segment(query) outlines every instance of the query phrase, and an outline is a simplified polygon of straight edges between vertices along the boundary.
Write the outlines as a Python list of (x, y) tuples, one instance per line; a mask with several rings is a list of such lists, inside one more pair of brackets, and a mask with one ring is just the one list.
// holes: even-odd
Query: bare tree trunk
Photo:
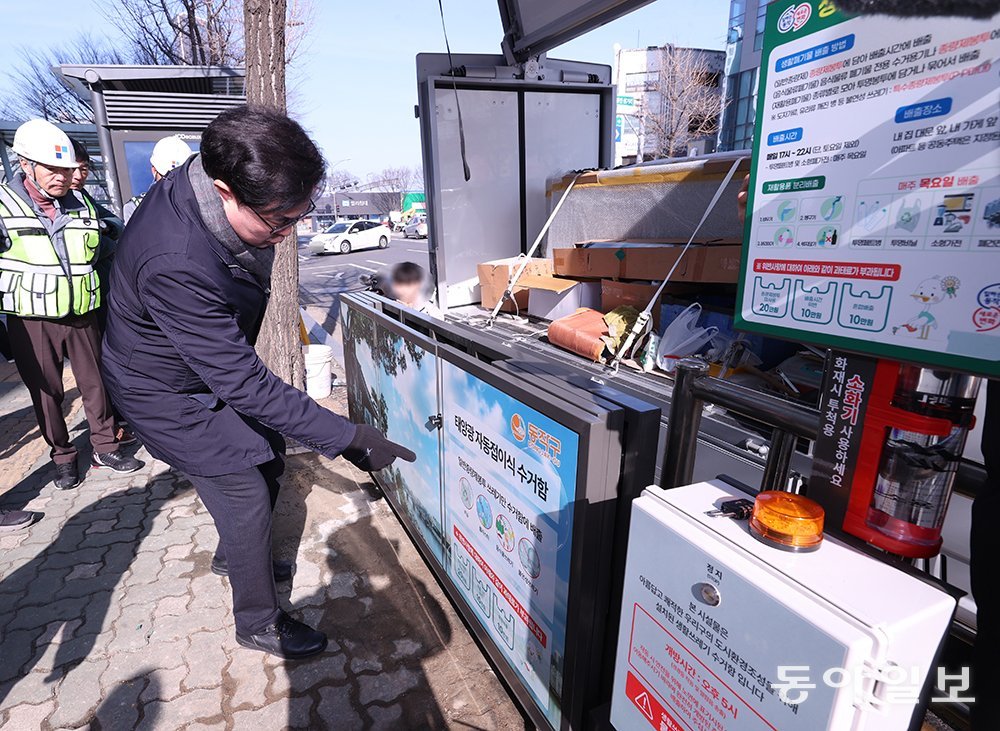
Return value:
[[(302, 388), (304, 384), (303, 364), (299, 335), (299, 318), (297, 235), (294, 229), (277, 247), (272, 276), (270, 300), (256, 347), (259, 355), (270, 370), (289, 384)], [(249, 104), (269, 107), (284, 112), (286, 107), (285, 84), (285, 38), (286, 0), (244, 0), (246, 91)]]

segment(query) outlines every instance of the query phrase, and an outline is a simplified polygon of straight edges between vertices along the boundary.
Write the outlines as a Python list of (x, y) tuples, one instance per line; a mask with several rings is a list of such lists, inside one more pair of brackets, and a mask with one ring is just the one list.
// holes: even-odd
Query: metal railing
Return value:
[(667, 427), (666, 442), (661, 474), (661, 484), (665, 489), (692, 483), (697, 449), (697, 440), (704, 404), (708, 402), (725, 408), (730, 411), (767, 424), (773, 427), (760, 490), (786, 490), (791, 457), (798, 437), (815, 440), (821, 427), (819, 411), (781, 398), (709, 376), (707, 363), (694, 359), (683, 359), (677, 365)]

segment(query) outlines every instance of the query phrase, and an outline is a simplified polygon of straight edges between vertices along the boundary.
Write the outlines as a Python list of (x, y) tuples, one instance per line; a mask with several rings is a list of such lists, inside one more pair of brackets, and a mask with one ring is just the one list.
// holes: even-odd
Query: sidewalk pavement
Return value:
[[(23, 475), (27, 474), (37, 459), (48, 451), (48, 447), (41, 438), (29, 394), (22, 384), (15, 366), (0, 359), (0, 466), (0, 494), (16, 485)], [(67, 416), (67, 422), (73, 424), (83, 404), (72, 371), (67, 368), (63, 380), (65, 393), (64, 412)]]
[[(12, 731), (89, 728), (104, 731), (201, 729), (524, 729), (525, 721), (369, 478), (342, 460), (330, 460), (305, 452), (291, 455), (275, 521), (275, 556), (297, 562), (292, 586), (278, 585), (283, 605), (297, 617), (327, 632), (331, 647), (319, 657), (292, 664), (236, 645), (228, 581), (211, 573), (208, 566), (218, 538), (211, 520), (189, 483), (140, 449), (146, 468), (129, 476), (92, 472), (77, 490), (62, 492), (51, 487), (51, 467), (20, 382), (0, 370), (0, 456), (7, 492), (0, 488), (0, 505), (41, 511), (45, 515), (27, 531), (0, 535), (0, 728)], [(86, 423), (76, 397), (70, 409), (72, 428), (86, 460)], [(324, 405), (345, 413), (342, 388)]]

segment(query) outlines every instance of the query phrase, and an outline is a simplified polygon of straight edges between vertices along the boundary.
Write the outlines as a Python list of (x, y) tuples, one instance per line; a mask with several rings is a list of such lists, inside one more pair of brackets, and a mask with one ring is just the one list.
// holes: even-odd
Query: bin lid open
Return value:
[(507, 59), (522, 62), (530, 57), (538, 55), (580, 36), (591, 30), (652, 2), (652, 0), (546, 0), (542, 3), (535, 0), (498, 0), (501, 18), (505, 33), (502, 46)]

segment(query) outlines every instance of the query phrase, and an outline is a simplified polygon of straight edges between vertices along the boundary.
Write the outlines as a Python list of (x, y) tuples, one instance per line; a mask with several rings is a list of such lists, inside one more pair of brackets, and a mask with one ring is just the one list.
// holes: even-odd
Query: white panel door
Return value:
[(546, 198), (546, 184), (550, 177), (562, 175), (568, 171), (595, 167), (599, 164), (600, 144), (600, 94), (529, 92), (525, 94), (525, 176), (526, 246), (530, 246), (548, 217), (550, 206)]
[(456, 94), (452, 87), (437, 88), (434, 94), (439, 157), (440, 199), (442, 241), (432, 243), (439, 253), (438, 266), (439, 286), (448, 308), (480, 301), (478, 282), (477, 265), (485, 261), (520, 254), (520, 185), (517, 94), (511, 91), (458, 90), (465, 130), (467, 157), (472, 178), (465, 180), (461, 155)]

